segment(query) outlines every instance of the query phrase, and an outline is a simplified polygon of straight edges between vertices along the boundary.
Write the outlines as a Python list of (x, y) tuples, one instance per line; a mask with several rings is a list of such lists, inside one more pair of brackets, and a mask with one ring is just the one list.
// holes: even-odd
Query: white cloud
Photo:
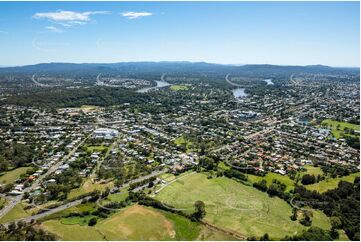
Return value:
[(130, 12), (125, 12), (121, 13), (122, 16), (127, 18), (130, 19), (134, 19), (148, 16), (152, 16), (153, 14), (154, 13), (146, 12), (134, 12), (128, 11)]
[(84, 12), (64, 11), (60, 10), (56, 12), (53, 12), (37, 13), (33, 15), (33, 18), (38, 19), (45, 19), (52, 22), (63, 25), (63, 26), (68, 27), (72, 26), (73, 25), (80, 25), (85, 24), (91, 20), (91, 15), (100, 14), (107, 14), (110, 12), (104, 11), (90, 11)]
[(54, 32), (59, 33), (63, 32), (63, 30), (58, 28), (54, 26), (47, 26), (44, 28), (50, 31), (50, 32)]

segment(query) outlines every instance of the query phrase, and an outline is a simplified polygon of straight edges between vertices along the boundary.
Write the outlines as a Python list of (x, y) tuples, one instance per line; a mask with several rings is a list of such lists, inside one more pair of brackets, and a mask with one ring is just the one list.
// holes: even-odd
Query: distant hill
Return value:
[(180, 72), (188, 72), (223, 73), (246, 74), (246, 75), (257, 74), (269, 75), (278, 74), (306, 73), (358, 73), (360, 68), (337, 68), (320, 65), (298, 66), (291, 66), (269, 65), (264, 64), (258, 65), (225, 65), (202, 62), (121, 62), (119, 63), (85, 63), (81, 64), (69, 63), (45, 63), (15, 67), (6, 67), (0, 68), (0, 74), (11, 73), (22, 73), (26, 74), (39, 73), (60, 73), (64, 72), (81, 73), (85, 72), (89, 74), (98, 73), (143, 73)]

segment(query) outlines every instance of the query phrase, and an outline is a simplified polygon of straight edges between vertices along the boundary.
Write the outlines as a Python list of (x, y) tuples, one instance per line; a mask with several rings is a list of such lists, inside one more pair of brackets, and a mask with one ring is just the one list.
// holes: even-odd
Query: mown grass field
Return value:
[[(235, 231), (245, 236), (259, 236), (268, 233), (272, 239), (280, 239), (287, 235), (292, 235), (300, 232), (306, 228), (296, 221), (292, 221), (290, 217), (292, 210), (291, 206), (279, 198), (275, 197), (271, 198), (267, 194), (252, 187), (244, 185), (234, 180), (223, 177), (207, 179), (205, 174), (195, 173), (173, 183), (161, 191), (156, 197), (158, 200), (190, 213), (194, 210), (193, 206), (195, 201), (200, 200), (205, 203), (207, 213), (205, 219), (208, 222), (222, 228)], [(329, 229), (330, 225), (327, 217), (321, 211), (314, 212), (313, 223), (325, 229)]]
[(306, 171), (298, 173), (302, 176), (306, 174), (315, 175), (313, 176), (322, 175), (324, 174), (321, 168), (322, 167), (315, 167), (311, 165), (305, 165), (307, 166), (303, 166), (308, 170)]
[(10, 171), (6, 172), (1, 176), (0, 177), (0, 183), (2, 184), (6, 184), (13, 183), (18, 179), (19, 179), (21, 175), (26, 173), (32, 167), (21, 167)]
[(188, 90), (188, 87), (183, 85), (173, 85), (169, 87), (171, 88), (170, 89), (173, 91)]
[(98, 145), (100, 146), (89, 146), (87, 147), (87, 151), (94, 152), (103, 152), (101, 151), (106, 150), (109, 148), (103, 145)]
[[(334, 120), (328, 119), (322, 121), (321, 125), (327, 125), (332, 131), (333, 136), (338, 139), (341, 138), (348, 136), (358, 137), (356, 135), (346, 134), (344, 131), (345, 128), (360, 131), (360, 125), (348, 123), (346, 122), (339, 122)], [(337, 127), (338, 125), (340, 126), (338, 131)]]
[(174, 214), (138, 205), (134, 205), (121, 210), (109, 218), (100, 221), (93, 227), (88, 226), (77, 218), (71, 220), (55, 219), (46, 221), (41, 224), (42, 228), (57, 235), (61, 240), (183, 240), (210, 239), (233, 240), (235, 239), (221, 233), (212, 231), (181, 216)]
[(22, 205), (19, 203), (12, 209), (0, 219), (0, 223), (4, 223), (13, 221), (14, 220), (30, 216), (32, 214), (27, 213), (24, 209)]
[(304, 186), (309, 190), (315, 190), (321, 193), (325, 192), (328, 190), (332, 189), (337, 188), (338, 184), (341, 180), (353, 183), (354, 179), (358, 176), (360, 176), (360, 175), (359, 171), (358, 173), (354, 173), (347, 176), (334, 178), (325, 178), (327, 179), (314, 184)]

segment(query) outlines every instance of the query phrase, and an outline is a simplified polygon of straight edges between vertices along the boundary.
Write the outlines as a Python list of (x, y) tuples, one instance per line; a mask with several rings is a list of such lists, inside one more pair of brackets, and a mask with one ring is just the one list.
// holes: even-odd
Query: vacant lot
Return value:
[(327, 179), (317, 183), (305, 186), (308, 190), (315, 190), (321, 193), (325, 192), (328, 190), (332, 189), (337, 188), (338, 184), (341, 180), (353, 183), (355, 178), (360, 175), (359, 171), (358, 173), (354, 173), (347, 176), (336, 178), (327, 178)]
[(0, 183), (3, 184), (7, 184), (15, 182), (16, 180), (20, 178), (21, 175), (26, 173), (32, 167), (21, 167), (4, 173), (0, 178)]
[(98, 183), (94, 183), (90, 180), (92, 179), (86, 179), (84, 183), (79, 188), (71, 190), (68, 196), (69, 199), (91, 192), (97, 190), (101, 191), (105, 190), (106, 187), (112, 187), (114, 183), (110, 182), (105, 184)]
[(331, 129), (332, 131), (333, 136), (338, 139), (343, 137), (350, 136), (356, 137), (356, 135), (353, 135), (345, 132), (345, 128), (350, 129), (348, 130), (360, 131), (360, 125), (348, 123), (346, 122), (340, 122), (329, 119), (325, 119), (327, 120), (322, 121), (321, 125), (325, 125)]
[[(173, 206), (186, 212), (192, 212), (194, 202), (201, 199), (206, 205), (207, 214), (204, 220), (220, 227), (235, 231), (246, 236), (258, 236), (267, 233), (274, 239), (279, 239), (287, 235), (291, 235), (301, 231), (306, 228), (296, 221), (291, 221), (290, 216), (292, 212), (291, 206), (284, 201), (276, 197), (272, 198), (266, 194), (253, 188), (224, 177), (219, 178), (207, 179), (205, 174), (195, 173), (178, 180), (162, 190), (156, 197), (157, 199)], [(314, 212), (313, 223), (324, 228), (329, 228), (329, 222), (327, 217), (321, 212)]]

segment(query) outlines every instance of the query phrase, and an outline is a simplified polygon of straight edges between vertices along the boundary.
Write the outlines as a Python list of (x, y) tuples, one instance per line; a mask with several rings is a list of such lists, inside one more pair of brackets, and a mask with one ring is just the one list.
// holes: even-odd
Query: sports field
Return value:
[(188, 90), (188, 87), (183, 85), (173, 85), (169, 88), (174, 91), (184, 90)]
[(109, 150), (107, 149), (109, 148), (104, 145), (99, 145), (97, 146), (89, 146), (87, 147), (87, 151), (94, 152), (102, 152), (104, 150)]
[[(272, 239), (278, 239), (282, 238), (286, 235), (292, 235), (301, 231), (306, 228), (296, 221), (292, 221), (290, 217), (292, 210), (291, 206), (279, 198), (275, 197), (271, 198), (267, 194), (252, 187), (244, 185), (234, 180), (223, 177), (207, 179), (205, 174), (195, 173), (178, 180), (160, 191), (155, 198), (165, 203), (189, 213), (193, 212), (193, 205), (195, 201), (200, 200), (205, 203), (207, 213), (205, 221), (222, 228), (235, 231), (245, 236), (259, 236), (268, 233)], [(314, 212), (313, 223), (325, 229), (329, 229), (329, 222), (327, 217), (321, 212)]]
[(341, 180), (353, 183), (355, 178), (360, 175), (359, 171), (358, 173), (354, 173), (347, 176), (335, 178), (327, 178), (327, 179), (314, 184), (304, 186), (309, 190), (315, 190), (321, 193), (325, 192), (328, 190), (332, 189), (337, 188), (338, 184)]
[(6, 172), (1, 176), (0, 177), (0, 183), (2, 184), (6, 184), (13, 183), (18, 179), (19, 179), (21, 175), (26, 173), (32, 167), (21, 167), (10, 171)]
[[(338, 139), (347, 136), (351, 136), (356, 137), (356, 135), (346, 134), (344, 131), (345, 128), (351, 129), (356, 131), (360, 131), (360, 125), (348, 123), (346, 122), (339, 122), (334, 120), (328, 119), (324, 120), (323, 120), (321, 124), (323, 125), (327, 125), (332, 131), (333, 136)], [(337, 128), (339, 125), (339, 129)]]
[(78, 219), (69, 219), (63, 220), (55, 219), (43, 222), (41, 227), (55, 234), (62, 240), (181, 240), (212, 239), (230, 240), (234, 239), (222, 233), (211, 231), (203, 226), (190, 221), (187, 219), (178, 215), (138, 205), (133, 205), (122, 210), (107, 219), (99, 221), (96, 225), (92, 227), (87, 225)]

